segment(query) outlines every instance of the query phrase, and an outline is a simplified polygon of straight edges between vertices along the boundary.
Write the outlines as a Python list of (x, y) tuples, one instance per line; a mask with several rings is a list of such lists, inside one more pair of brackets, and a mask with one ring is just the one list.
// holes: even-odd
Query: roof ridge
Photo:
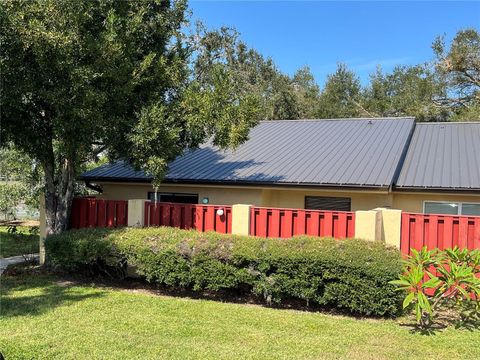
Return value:
[(406, 117), (366, 117), (344, 118), (331, 118), (315, 119), (317, 118), (309, 119), (284, 119), (260, 120), (259, 122), (295, 122), (303, 122), (324, 121), (344, 121), (349, 120), (347, 121), (354, 120), (378, 120), (376, 121), (383, 120), (413, 120), (416, 118), (414, 117), (404, 116)]
[(480, 126), (480, 121), (468, 121), (450, 122), (444, 121), (442, 122), (420, 122), (416, 124), (419, 125), (447, 125), (464, 124), (479, 124)]

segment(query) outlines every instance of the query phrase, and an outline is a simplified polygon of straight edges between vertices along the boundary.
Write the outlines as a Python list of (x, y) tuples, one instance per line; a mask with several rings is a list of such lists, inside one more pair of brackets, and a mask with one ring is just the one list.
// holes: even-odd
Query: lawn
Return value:
[(268, 308), (255, 305), (238, 304), (156, 295), (143, 291), (124, 290), (66, 281), (52, 275), (41, 274), (31, 275), (2, 276), (1, 291), (0, 348), (6, 359), (48, 359), (52, 358), (71, 359), (151, 359), (158, 358), (181, 359), (339, 359), (395, 359), (480, 358), (480, 332), (463, 329), (448, 328), (431, 335), (422, 335), (401, 323), (405, 321), (362, 319), (318, 313)]
[(39, 252), (39, 236), (35, 234), (30, 234), (30, 227), (22, 226), (17, 226), (17, 234), (11, 234), (7, 232), (7, 226), (0, 226), (0, 258)]

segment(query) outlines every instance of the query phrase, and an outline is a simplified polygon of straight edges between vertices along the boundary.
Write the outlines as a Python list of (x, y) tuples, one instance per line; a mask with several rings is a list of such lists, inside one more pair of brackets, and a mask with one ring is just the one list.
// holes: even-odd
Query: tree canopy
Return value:
[(156, 0), (130, 1), (102, 0), (98, 1), (38, 0), (29, 1), (1, 2), (0, 7), (1, 50), (0, 57), (2, 89), (0, 101), (2, 123), (1, 132), (2, 144), (10, 142), (41, 165), (44, 174), (47, 226), (49, 232), (59, 232), (66, 228), (69, 209), (74, 189), (74, 180), (82, 164), (101, 153), (106, 153), (111, 159), (124, 158), (136, 166), (152, 173), (158, 183), (167, 169), (167, 164), (187, 148), (194, 147), (211, 137), (214, 143), (222, 147), (234, 147), (247, 138), (249, 129), (256, 121), (257, 102), (252, 94), (236, 92), (234, 76), (220, 67), (209, 69), (210, 80), (208, 86), (192, 74), (190, 63), (194, 49), (181, 31), (186, 22), (186, 2), (181, 0), (173, 2)]
[(234, 79), (235, 88), (238, 93), (249, 93), (259, 104), (258, 119), (335, 118), (398, 116), (413, 116), (419, 121), (437, 121), (480, 120), (479, 89), (480, 79), (480, 36), (477, 30), (471, 29), (459, 31), (448, 46), (443, 37), (437, 38), (432, 45), (434, 59), (426, 63), (414, 65), (399, 65), (389, 72), (385, 72), (379, 67), (371, 74), (369, 83), (362, 84), (355, 72), (343, 63), (339, 63), (335, 72), (329, 75), (322, 87), (317, 83), (309, 67), (305, 66), (299, 69), (291, 76), (280, 71), (272, 59), (264, 57), (254, 49), (250, 48), (240, 39), (240, 35), (233, 29), (225, 27), (217, 30), (207, 31), (202, 25), (197, 28), (196, 38), (200, 40), (197, 47), (198, 55), (195, 62), (196, 72), (204, 85), (211, 83), (209, 72), (213, 64), (219, 66)]
[(473, 29), (467, 29), (457, 33), (449, 47), (446, 45), (443, 37), (438, 37), (432, 46), (436, 56), (435, 66), (436, 70), (444, 84), (446, 91), (435, 100), (435, 104), (441, 107), (450, 109), (451, 118), (455, 120), (480, 120), (480, 33)]
[(41, 189), (41, 171), (35, 161), (16, 149), (12, 144), (5, 144), (0, 150), (0, 214), (2, 214), (4, 219), (8, 219), (16, 216), (16, 206), (23, 202), (27, 206), (32, 209), (38, 208), (39, 193)]

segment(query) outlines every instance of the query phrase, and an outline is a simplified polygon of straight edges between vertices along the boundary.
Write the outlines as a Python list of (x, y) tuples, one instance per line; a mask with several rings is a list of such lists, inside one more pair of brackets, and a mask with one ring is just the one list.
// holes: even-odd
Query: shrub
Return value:
[(404, 262), (404, 272), (398, 279), (390, 283), (397, 285), (398, 289), (405, 293), (403, 304), (404, 309), (413, 308), (416, 315), (417, 322), (421, 327), (425, 328), (431, 325), (432, 321), (439, 311), (447, 309), (456, 310), (463, 320), (479, 318), (480, 312), (480, 251), (455, 248), (442, 251), (436, 250), (429, 250), (425, 247), (420, 251), (412, 250), (412, 254)]
[(114, 244), (109, 237), (111, 230), (105, 229), (83, 229), (81, 230), (73, 230), (65, 232), (59, 235), (52, 235), (47, 238), (45, 244), (49, 265), (61, 268), (67, 271), (96, 271), (101, 270), (108, 273), (108, 269), (113, 269), (113, 272), (119, 274), (124, 267), (124, 258), (122, 254), (118, 252)]
[(195, 291), (208, 290), (248, 291), (264, 299), (268, 303), (279, 303), (286, 300), (300, 300), (361, 315), (390, 316), (398, 314), (402, 297), (389, 282), (399, 276), (402, 270), (401, 257), (398, 250), (386, 247), (382, 244), (353, 239), (339, 240), (302, 236), (289, 239), (272, 239), (199, 232), (160, 227), (139, 229), (129, 228), (114, 230), (73, 230), (60, 235), (49, 237), (46, 242), (48, 259), (50, 263), (71, 271), (107, 264), (111, 265), (122, 264), (124, 259), (150, 282), (169, 287), (191, 289)]

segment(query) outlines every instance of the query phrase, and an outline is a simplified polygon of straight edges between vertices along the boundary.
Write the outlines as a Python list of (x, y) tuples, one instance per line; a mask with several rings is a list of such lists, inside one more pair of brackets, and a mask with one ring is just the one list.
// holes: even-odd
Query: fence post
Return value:
[(44, 265), (45, 263), (45, 250), (46, 228), (46, 223), (45, 202), (45, 198), (44, 193), (40, 194), (39, 207), (39, 261), (40, 265)]
[(128, 200), (128, 220), (127, 225), (130, 227), (141, 227), (144, 225), (145, 207), (145, 202), (150, 201), (143, 199), (134, 199), (132, 200)]
[(236, 204), (232, 206), (232, 234), (241, 235), (249, 235), (250, 229), (250, 219), (251, 209), (252, 205), (240, 204)]
[(401, 224), (402, 210), (380, 208), (376, 209), (381, 215), (382, 220), (381, 231), (381, 240), (385, 242), (388, 245), (394, 246), (400, 249)]
[(363, 239), (370, 241), (377, 241), (381, 240), (381, 213), (376, 210), (361, 210), (355, 212), (355, 238)]

